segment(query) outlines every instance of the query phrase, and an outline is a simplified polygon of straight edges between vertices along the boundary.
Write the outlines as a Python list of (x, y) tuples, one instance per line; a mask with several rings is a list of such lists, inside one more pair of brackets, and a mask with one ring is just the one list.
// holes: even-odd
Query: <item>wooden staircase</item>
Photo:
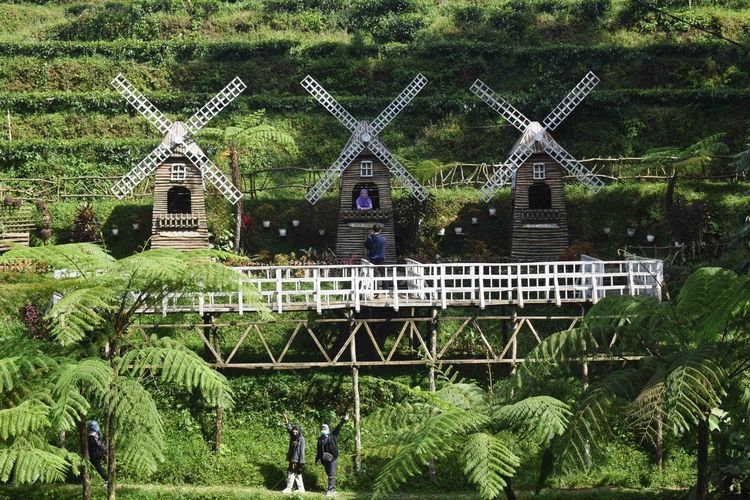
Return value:
[(31, 207), (27, 205), (23, 205), (18, 208), (5, 205), (0, 205), (0, 252), (7, 251), (12, 243), (27, 246), (29, 245), (30, 232), (34, 229), (35, 225), (33, 218)]

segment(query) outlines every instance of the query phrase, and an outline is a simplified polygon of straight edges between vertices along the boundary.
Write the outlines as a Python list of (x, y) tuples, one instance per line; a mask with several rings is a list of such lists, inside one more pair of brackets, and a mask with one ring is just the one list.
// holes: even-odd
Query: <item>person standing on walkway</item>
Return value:
[[(385, 260), (386, 244), (386, 237), (381, 233), (382, 227), (378, 224), (374, 224), (364, 243), (368, 253), (368, 260), (375, 266), (374, 271), (374, 275), (381, 279), (384, 275), (384, 269), (383, 265)], [(385, 284), (382, 280), (378, 280), (375, 284), (375, 290), (383, 288)]]
[(287, 414), (283, 414), (287, 431), (290, 437), (289, 447), (286, 455), (286, 459), (288, 463), (287, 476), (287, 484), (282, 493), (291, 493), (295, 480), (299, 492), (305, 492), (302, 473), (305, 463), (305, 450), (306, 442), (300, 425), (296, 425), (292, 426), (289, 422)]
[(336, 495), (336, 480), (337, 460), (339, 455), (338, 444), (338, 436), (342, 427), (349, 419), (348, 412), (341, 420), (337, 426), (331, 432), (328, 424), (322, 424), (321, 429), (321, 433), (317, 443), (317, 449), (315, 463), (322, 462), (324, 468), (328, 479), (328, 486), (325, 496), (330, 497)]

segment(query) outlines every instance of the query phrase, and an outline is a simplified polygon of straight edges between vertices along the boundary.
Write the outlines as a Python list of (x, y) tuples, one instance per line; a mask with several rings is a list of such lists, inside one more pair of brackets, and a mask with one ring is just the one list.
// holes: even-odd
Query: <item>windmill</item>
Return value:
[(185, 122), (170, 120), (162, 113), (120, 73), (110, 82), (132, 107), (147, 119), (164, 137), (160, 144), (112, 187), (112, 191), (118, 199), (122, 199), (147, 177), (155, 172), (151, 247), (185, 249), (208, 248), (208, 238), (204, 192), (206, 179), (233, 205), (241, 198), (241, 193), (204, 153), (192, 136), (203, 128), (206, 124), (233, 101), (247, 86), (237, 76), (223, 89)]
[(481, 199), (488, 202), (503, 186), (512, 181), (513, 214), (511, 257), (519, 261), (533, 261), (556, 260), (568, 246), (567, 221), (565, 207), (563, 183), (563, 169), (596, 193), (604, 184), (552, 138), (550, 133), (571, 113), (599, 82), (599, 78), (590, 71), (557, 106), (540, 123), (531, 121), (481, 81), (477, 79), (471, 87), (472, 91), (512, 125), (518, 129), (522, 134), (511, 150), (507, 160), (495, 173), (480, 190)]
[[(386, 147), (379, 138), (380, 133), (410, 102), (426, 85), (427, 79), (419, 73), (390, 104), (371, 122), (357, 120), (309, 75), (302, 80), (301, 85), (351, 132), (351, 136), (336, 160), (305, 196), (311, 204), (316, 204), (340, 176), (340, 190), (339, 213), (336, 252), (338, 256), (364, 255), (363, 243), (369, 229), (376, 223), (380, 224), (388, 242), (386, 249), (386, 262), (395, 262), (396, 257), (394, 241), (393, 206), (391, 192), (391, 176), (396, 177), (418, 201), (424, 201), (427, 197), (426, 191)], [(372, 210), (357, 210), (356, 200), (362, 189), (367, 189), (372, 202)]]

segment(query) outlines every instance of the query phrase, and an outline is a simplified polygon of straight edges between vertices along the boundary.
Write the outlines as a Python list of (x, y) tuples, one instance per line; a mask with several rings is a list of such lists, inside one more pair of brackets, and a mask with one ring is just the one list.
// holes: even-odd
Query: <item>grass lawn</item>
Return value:
[[(261, 488), (226, 486), (183, 486), (136, 484), (123, 484), (117, 488), (118, 498), (129, 499), (255, 499), (304, 498), (323, 498), (322, 493), (315, 492), (287, 495)], [(575, 490), (544, 490), (538, 495), (528, 492), (516, 492), (520, 499), (557, 500), (572, 498), (581, 500), (588, 499), (612, 499), (619, 500), (683, 498), (687, 492), (679, 490), (634, 490), (605, 488)], [(18, 488), (0, 487), (0, 498), (53, 499), (80, 498), (81, 490), (79, 485), (66, 484), (46, 486)], [(424, 498), (460, 500), (479, 499), (477, 494), (469, 492), (426, 492), (397, 494), (387, 497), (400, 500), (415, 500)], [(370, 493), (339, 492), (336, 498), (345, 499), (363, 499), (370, 498)], [(92, 486), (93, 499), (106, 499), (106, 489), (99, 485)]]

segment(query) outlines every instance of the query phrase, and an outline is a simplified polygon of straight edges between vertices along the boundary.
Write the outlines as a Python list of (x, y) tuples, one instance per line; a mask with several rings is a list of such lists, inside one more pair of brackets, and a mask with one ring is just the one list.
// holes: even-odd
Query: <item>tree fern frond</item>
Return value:
[(112, 303), (117, 291), (109, 287), (94, 286), (68, 291), (52, 307), (45, 317), (50, 323), (50, 333), (63, 345), (68, 345), (80, 341), (88, 334), (106, 322), (106, 312), (115, 309)]
[(0, 358), (0, 394), (3, 394), (15, 388), (17, 383), (25, 376), (37, 369), (44, 369), (54, 367), (54, 360), (41, 354), (21, 350), (16, 352), (24, 352), (23, 356), (13, 356)]
[(435, 410), (435, 406), (420, 401), (416, 402), (404, 401), (377, 410), (366, 417), (369, 427), (376, 433), (381, 433), (390, 432), (415, 425), (430, 415), (431, 412)]
[(699, 333), (698, 340), (711, 340), (717, 337), (737, 307), (750, 301), (750, 276), (739, 276), (731, 270), (720, 268), (701, 268), (691, 273), (680, 292), (677, 302), (677, 310), (680, 315), (695, 324)]
[(664, 407), (666, 393), (665, 376), (665, 370), (660, 366), (638, 395), (626, 408), (626, 416), (632, 428), (645, 439), (656, 445), (660, 437), (661, 428), (666, 420), (666, 415)]
[(565, 432), (569, 419), (572, 415), (569, 406), (555, 398), (547, 396), (536, 396), (527, 398), (511, 405), (505, 405), (496, 410), (495, 414), (497, 419), (509, 428), (523, 436), (535, 436), (543, 446), (547, 444), (557, 435), (561, 435)]
[(464, 471), (469, 481), (478, 487), (480, 495), (483, 499), (491, 500), (500, 496), (507, 483), (504, 478), (513, 476), (520, 463), (520, 458), (513, 453), (500, 439), (495, 436), (481, 432), (470, 435), (463, 449), (463, 454), (465, 458)]
[(110, 268), (114, 263), (114, 259), (100, 246), (88, 243), (75, 243), (70, 244), (35, 247), (15, 247), (4, 254), (0, 258), (0, 263), (6, 263), (21, 260), (29, 260), (42, 263), (52, 270), (63, 269), (79, 273), (88, 274), (96, 271), (100, 272)]
[(112, 370), (106, 362), (99, 359), (90, 358), (77, 363), (67, 363), (62, 366), (52, 391), (52, 397), (53, 401), (51, 415), (53, 425), (68, 431), (74, 429), (79, 418), (87, 414), (90, 407), (89, 398), (103, 406), (109, 396), (110, 386), (113, 380)]
[(11, 478), (16, 485), (30, 484), (36, 481), (46, 483), (56, 482), (64, 480), (69, 464), (65, 457), (38, 446), (26, 439), (18, 439), (10, 447), (0, 448), (0, 482), (8, 482)]
[(675, 433), (680, 435), (688, 431), (700, 420), (704, 419), (708, 411), (715, 407), (719, 406), (722, 398), (725, 394), (725, 387), (727, 383), (727, 374), (722, 364), (722, 353), (716, 348), (712, 346), (705, 346), (676, 356), (668, 370), (665, 381), (667, 420)]
[(454, 407), (460, 409), (481, 412), (488, 410), (487, 392), (476, 384), (463, 382), (465, 383), (452, 383), (441, 388), (436, 393), (437, 397)]
[(29, 432), (33, 432), (49, 425), (50, 422), (48, 417), (49, 407), (44, 403), (37, 399), (28, 399), (15, 406), (0, 410), (0, 439), (6, 440), (10, 437), (17, 436)]
[(422, 472), (422, 468), (433, 458), (438, 459), (444, 457), (455, 445), (453, 438), (466, 434), (489, 422), (489, 418), (485, 415), (464, 411), (447, 411), (428, 417), (411, 433), (410, 438), (384, 467), (379, 474), (375, 482), (374, 495), (378, 496), (392, 493), (409, 478)]
[(117, 380), (110, 404), (110, 410), (115, 416), (117, 424), (118, 435), (117, 444), (119, 457), (136, 471), (143, 472), (155, 472), (159, 462), (163, 461), (164, 433), (161, 418), (153, 398), (138, 381), (123, 378)]
[(206, 401), (213, 405), (220, 404), (227, 409), (233, 405), (233, 398), (231, 389), (225, 377), (202, 359), (195, 353), (174, 340), (165, 337), (161, 339), (155, 335), (150, 338), (150, 344), (127, 352), (118, 362), (118, 370), (122, 373), (128, 372), (141, 377), (147, 372), (157, 375), (162, 381), (175, 384), (190, 390), (196, 389), (200, 391)]

